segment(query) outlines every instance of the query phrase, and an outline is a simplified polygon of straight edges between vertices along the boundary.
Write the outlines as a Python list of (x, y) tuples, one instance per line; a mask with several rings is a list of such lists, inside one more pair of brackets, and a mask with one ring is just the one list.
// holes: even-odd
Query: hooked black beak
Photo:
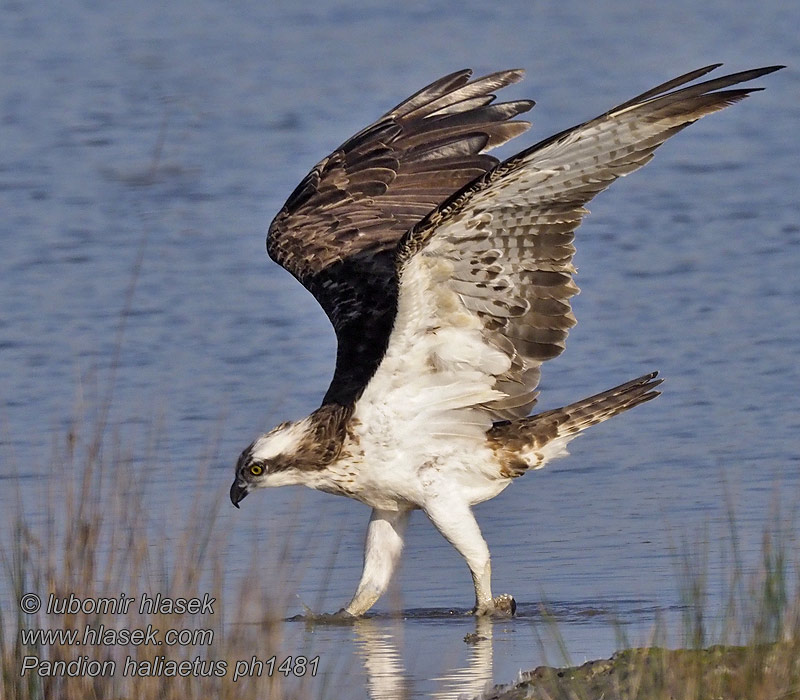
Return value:
[(242, 484), (236, 479), (235, 479), (230, 489), (230, 497), (232, 504), (239, 509), (239, 502), (248, 494), (248, 490), (247, 486)]

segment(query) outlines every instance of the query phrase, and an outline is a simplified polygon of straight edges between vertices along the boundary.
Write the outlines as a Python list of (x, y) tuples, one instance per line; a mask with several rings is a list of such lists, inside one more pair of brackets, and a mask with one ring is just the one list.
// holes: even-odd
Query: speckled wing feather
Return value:
[[(658, 145), (697, 119), (739, 101), (756, 88), (724, 89), (778, 69), (773, 67), (742, 72), (681, 88), (718, 66), (709, 66), (669, 81), (585, 123), (554, 136), (518, 154), (474, 181), (415, 226), (399, 245), (398, 258), (400, 286), (398, 319), (387, 353), (396, 359), (392, 371), (398, 384), (405, 380), (397, 359), (410, 351), (426, 332), (438, 336), (441, 342), (430, 344), (427, 359), (417, 358), (417, 368), (408, 367), (407, 382), (421, 363), (440, 372), (460, 371), (463, 383), (471, 376), (475, 392), (464, 396), (465, 406), (477, 401), (492, 420), (526, 417), (534, 403), (541, 363), (562, 353), (569, 329), (576, 323), (569, 300), (579, 291), (573, 280), (573, 233), (587, 212), (583, 205), (618, 178), (648, 163)], [(476, 377), (481, 373), (491, 379), (491, 393)]]
[(469, 82), (471, 71), (463, 70), (444, 77), (416, 93), (350, 139), (315, 166), (295, 190), (270, 226), (267, 242), (268, 254), (297, 278), (313, 294), (328, 315), (336, 331), (338, 346), (335, 375), (323, 403), (347, 404), (355, 400), (375, 370), (385, 350), (396, 310), (395, 250), (402, 235), (449, 196), (496, 165), (498, 160), (484, 153), (528, 129), (528, 122), (510, 120), (531, 108), (533, 102), (525, 100), (494, 104), (494, 91), (522, 79), (521, 70), (502, 71)]

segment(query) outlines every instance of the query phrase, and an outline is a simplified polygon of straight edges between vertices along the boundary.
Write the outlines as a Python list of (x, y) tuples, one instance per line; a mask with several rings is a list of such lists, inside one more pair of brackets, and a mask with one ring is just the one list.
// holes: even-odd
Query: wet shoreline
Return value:
[(481, 700), (551, 700), (579, 698), (630, 699), (639, 697), (652, 698), (733, 698), (800, 697), (800, 642), (796, 641), (746, 646), (715, 645), (704, 649), (681, 649), (673, 650), (657, 647), (630, 649), (619, 652), (606, 659), (590, 661), (579, 666), (562, 668), (543, 666), (521, 674), (521, 680), (514, 684), (496, 687), (483, 696)]

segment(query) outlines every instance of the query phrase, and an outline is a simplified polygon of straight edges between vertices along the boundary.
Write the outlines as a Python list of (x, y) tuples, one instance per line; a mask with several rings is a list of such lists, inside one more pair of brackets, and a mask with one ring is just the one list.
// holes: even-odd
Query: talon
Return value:
[(480, 616), (486, 615), (496, 617), (512, 617), (515, 613), (517, 607), (515, 599), (509, 594), (502, 594), (493, 598), (490, 604), (478, 606), (472, 610), (472, 614)]
[(511, 617), (515, 614), (517, 605), (515, 599), (509, 594), (501, 594), (493, 599), (494, 613), (500, 616)]

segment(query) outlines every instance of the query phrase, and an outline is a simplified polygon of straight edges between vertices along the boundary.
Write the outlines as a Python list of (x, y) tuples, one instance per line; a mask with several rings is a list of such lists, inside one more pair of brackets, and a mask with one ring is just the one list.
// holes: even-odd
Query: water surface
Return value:
[[(519, 139), (519, 148), (602, 111), (680, 72), (721, 60), (732, 70), (785, 62), (791, 67), (757, 82), (768, 90), (687, 130), (660, 150), (654, 162), (597, 199), (577, 236), (580, 295), (573, 302), (578, 321), (565, 354), (543, 369), (541, 407), (554, 408), (657, 368), (666, 379), (663, 397), (594, 429), (573, 444), (572, 457), (524, 478), (476, 511), (492, 551), (495, 587), (516, 595), (521, 613), (517, 620), (479, 626), (462, 612), (471, 605), (471, 582), (462, 560), (419, 513), (412, 519), (402, 571), (376, 616), (352, 628), (287, 626), (287, 651), (320, 654), (325, 668), (364, 697), (474, 694), (487, 682), (506, 682), (556, 652), (538, 605), (548, 601), (575, 662), (611, 653), (617, 646), (615, 622), (643, 641), (659, 610), (674, 623), (680, 602), (671, 545), (709, 525), (712, 551), (726, 522), (725, 493), (734, 501), (747, 562), (754, 562), (777, 486), (788, 505), (797, 503), (800, 460), (799, 348), (800, 246), (796, 168), (798, 160), (798, 9), (777, 3), (654, 3), (506, 2), (496, 7), (478, 3), (315, 3), (120, 2), (105, 4), (73, 0), (59, 3), (0, 3), (0, 301), (1, 479), (34, 493), (59, 475), (49, 457), (77, 412), (91, 426), (116, 361), (111, 424), (153, 474), (152, 509), (185, 507), (187, 489), (210, 450), (216, 463), (204, 486), (225, 501), (235, 458), (260, 430), (315, 409), (332, 371), (334, 336), (311, 296), (264, 255), (264, 233), (273, 214), (312, 164), (379, 114), (437, 76), (468, 65), (482, 72), (517, 66), (529, 68), (528, 79), (505, 94), (537, 99), (532, 133)], [(218, 528), (232, 535), (227, 564), (233, 574), (249, 570), (255, 541), (294, 539), (293, 615), (305, 604), (332, 611), (348, 600), (360, 573), (361, 541), (369, 513), (361, 504), (289, 488), (250, 497), (239, 511), (222, 507)], [(115, 340), (132, 281), (133, 291), (120, 354), (115, 360)], [(155, 423), (159, 439), (145, 450), (142, 441)], [(9, 508), (14, 490), (2, 490), (0, 503)], [(484, 638), (471, 645), (462, 640), (471, 631)]]

